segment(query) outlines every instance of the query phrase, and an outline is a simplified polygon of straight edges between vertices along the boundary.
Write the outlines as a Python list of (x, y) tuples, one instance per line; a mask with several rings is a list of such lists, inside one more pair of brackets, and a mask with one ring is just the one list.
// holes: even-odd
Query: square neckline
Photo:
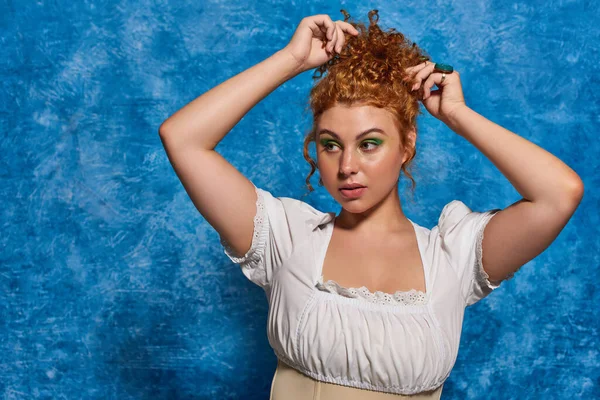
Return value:
[[(409, 218), (407, 217), (408, 221), (411, 223), (416, 240), (424, 278), (425, 286), (425, 292), (414, 288), (405, 291), (401, 290), (398, 290), (393, 293), (378, 291), (373, 292), (369, 290), (370, 293), (380, 292), (390, 296), (393, 296), (398, 293), (406, 294), (415, 291), (422, 294), (428, 298), (430, 295), (430, 285), (428, 277), (429, 266), (426, 262), (426, 257), (424, 257), (424, 253), (418, 231), (418, 225)], [(321, 247), (321, 253), (318, 262), (318, 280), (323, 280), (323, 270), (325, 258), (332, 239), (335, 220), (335, 216), (325, 223), (328, 231), (324, 243)], [(339, 286), (341, 286), (334, 280), (330, 280)]]

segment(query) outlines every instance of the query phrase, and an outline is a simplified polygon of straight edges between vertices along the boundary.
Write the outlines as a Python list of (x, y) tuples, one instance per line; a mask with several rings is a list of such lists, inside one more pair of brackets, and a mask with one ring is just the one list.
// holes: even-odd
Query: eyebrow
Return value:
[[(382, 129), (375, 127), (366, 130), (360, 133), (356, 136), (356, 140), (357, 140), (366, 135), (372, 132), (378, 132), (382, 134), (387, 136), (387, 135)], [(341, 139), (339, 135), (334, 132), (327, 129), (320, 129), (318, 133), (319, 137), (322, 134), (328, 134), (334, 137), (339, 140)]]

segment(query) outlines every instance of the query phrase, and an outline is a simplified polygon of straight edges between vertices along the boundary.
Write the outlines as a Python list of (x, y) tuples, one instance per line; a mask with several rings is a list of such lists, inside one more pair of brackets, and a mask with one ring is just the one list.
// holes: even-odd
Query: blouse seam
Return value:
[[(471, 273), (471, 277), (477, 281), (475, 282), (480, 282), (476, 278), (476, 271), (478, 260), (477, 247), (480, 246), (479, 242), (479, 238), (480, 230), (485, 228), (490, 219), (494, 216), (497, 211), (501, 211), (499, 208), (484, 212), (488, 214), (480, 223), (479, 227), (476, 231), (476, 249), (475, 247), (476, 256), (475, 265), (468, 267), (472, 269)], [(452, 258), (447, 256), (446, 258), (448, 262), (451, 266), (456, 278), (460, 283), (461, 277), (457, 272), (458, 270), (454, 261)], [(467, 300), (473, 292), (473, 287), (474, 286), (470, 285), (469, 290), (466, 296), (462, 295), (462, 290), (460, 290), (460, 296), (462, 300), (465, 308), (467, 305)], [(446, 217), (444, 210), (448, 205), (458, 201), (459, 200), (454, 200), (444, 207), (440, 216), (439, 225), (437, 225), (441, 227), (442, 222)], [(442, 240), (444, 235), (440, 228), (438, 231), (438, 235)], [(466, 214), (460, 218), (457, 223), (459, 223), (469, 214)]]
[[(446, 211), (447, 207), (449, 209), (458, 205), (459, 200), (453, 200), (444, 206), (440, 214), (440, 217), (438, 221), (438, 235), (439, 239), (445, 242), (445, 231), (442, 230), (442, 226), (447, 216), (451, 211)], [(458, 270), (455, 263), (451, 256), (446, 255), (446, 261), (450, 264), (452, 272), (454, 273), (455, 277), (459, 283), (459, 289), (460, 287), (461, 278), (458, 272)], [(464, 304), (466, 304), (466, 298), (462, 294), (462, 290), (459, 290), (460, 294), (460, 298), (462, 299)], [(459, 222), (466, 217), (466, 214), (460, 218)]]
[[(272, 226), (267, 211), (267, 207), (265, 198), (261, 192), (262, 189), (254, 186), (257, 197), (256, 204), (256, 213), (253, 219), (253, 239), (249, 250), (239, 258), (226, 241), (221, 240), (221, 244), (233, 254), (232, 259), (233, 263), (241, 263), (242, 268), (251, 270), (256, 268), (260, 263), (265, 264), (266, 243)], [(283, 266), (291, 259), (297, 248), (305, 245), (311, 239), (309, 234), (301, 242), (298, 246), (293, 246), (292, 251), (284, 257), (282, 257), (279, 267), (272, 270), (272, 275), (268, 282), (265, 274), (265, 284), (264, 289), (270, 288)], [(279, 200), (284, 205), (280, 198)]]
[[(482, 245), (485, 227), (498, 210), (494, 210), (490, 211), (487, 211), (485, 216), (481, 222), (476, 232), (475, 257), (475, 265), (470, 266), (471, 270), (471, 275), (472, 281), (478, 283), (476, 284), (481, 284), (480, 275), (481, 272), (485, 273), (482, 263), (483, 249)], [(469, 290), (466, 296), (463, 300), (466, 308), (468, 299), (472, 296), (474, 288), (472, 284), (469, 286)]]
[[(297, 251), (301, 249), (310, 243), (312, 247), (313, 239), (313, 235), (314, 227), (305, 235), (303, 235), (301, 239), (297, 245), (293, 245), (290, 253), (283, 258), (282, 259), (280, 267), (275, 269), (273, 273), (272, 281), (275, 281), (277, 277), (283, 268), (292, 258)], [(309, 226), (312, 224), (303, 224), (303, 226)], [(283, 206), (283, 202), (280, 197), (278, 201), (281, 201)], [(327, 214), (326, 212), (321, 214)], [(289, 198), (295, 200), (297, 199)], [(291, 239), (294, 240), (294, 238)]]
[(296, 357), (299, 361), (301, 359), (300, 354), (300, 338), (301, 330), (304, 324), (304, 319), (308, 311), (312, 306), (315, 300), (316, 292), (313, 291), (310, 296), (303, 308), (299, 318), (294, 341), (295, 342), (293, 345), (295, 349)]
[[(450, 351), (446, 349), (444, 337), (442, 337), (443, 330), (439, 321), (432, 306), (429, 306), (429, 316), (430, 314), (434, 324), (437, 329), (437, 335), (434, 335), (439, 344), (439, 348), (441, 348), (441, 353), (442, 362), (445, 366)], [(449, 375), (453, 367), (451, 367), (449, 372), (444, 379), (445, 380)]]
[[(264, 254), (266, 250), (266, 241), (270, 227), (270, 223), (265, 209), (264, 198), (257, 187), (254, 186), (257, 198), (255, 203), (256, 211), (253, 221), (253, 233), (252, 242), (249, 250), (239, 258), (229, 243), (221, 238), (221, 243), (231, 255), (231, 258), (234, 263), (240, 264), (241, 268), (248, 270), (255, 270), (261, 261), (264, 265)], [(270, 285), (265, 274), (265, 288)]]
[[(274, 349), (276, 356), (300, 372), (311, 377), (311, 378), (331, 383), (352, 387), (358, 387), (362, 389), (374, 390), (389, 393), (389, 389), (399, 394), (409, 395), (437, 389), (444, 383), (445, 379), (437, 379), (434, 384), (429, 386), (421, 385), (410, 387), (397, 385), (383, 386), (376, 385), (356, 380), (352, 380), (339, 377), (336, 378), (311, 371), (290, 360), (285, 355)], [(399, 390), (403, 393), (398, 393)]]
[(275, 281), (277, 277), (286, 264), (290, 261), (296, 252), (301, 249), (306, 245), (310, 243), (309, 242), (311, 238), (310, 237), (306, 237), (297, 245), (293, 245), (289, 255), (287, 255), (283, 258), (279, 267), (274, 270), (271, 282)]
[[(453, 260), (452, 257), (446, 255), (446, 259), (449, 264), (450, 264), (452, 272), (459, 283), (459, 287), (461, 279), (460, 276), (457, 271), (456, 265)], [(466, 304), (466, 299), (463, 295), (461, 290), (459, 290), (460, 294), (460, 298), (464, 301), (462, 302)], [(441, 230), (439, 232), (438, 230), (438, 235), (442, 240), (442, 234)]]

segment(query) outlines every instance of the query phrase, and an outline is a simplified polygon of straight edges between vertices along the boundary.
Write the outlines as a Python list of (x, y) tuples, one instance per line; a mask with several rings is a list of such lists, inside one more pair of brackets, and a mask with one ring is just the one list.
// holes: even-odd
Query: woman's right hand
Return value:
[(335, 53), (340, 53), (345, 43), (345, 32), (356, 36), (360, 33), (351, 24), (340, 20), (333, 22), (329, 16), (325, 14), (321, 14), (303, 18), (300, 22), (289, 44), (282, 50), (291, 54), (298, 63), (298, 68), (300, 72), (315, 68), (327, 62), (333, 57)]

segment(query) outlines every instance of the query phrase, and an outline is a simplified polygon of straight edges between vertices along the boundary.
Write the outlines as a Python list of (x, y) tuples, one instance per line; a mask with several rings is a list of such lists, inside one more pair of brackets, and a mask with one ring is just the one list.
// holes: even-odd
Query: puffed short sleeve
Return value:
[(443, 249), (448, 256), (451, 265), (460, 280), (461, 292), (465, 301), (465, 307), (472, 305), (485, 297), (500, 286), (502, 281), (496, 281), (490, 280), (482, 265), (483, 250), (482, 245), (485, 226), (500, 209), (494, 209), (483, 212), (473, 211), (461, 201), (453, 200), (444, 207), (439, 218), (438, 225)]
[(256, 209), (256, 214), (254, 218), (254, 228), (251, 246), (245, 255), (238, 255), (224, 239), (220, 237), (220, 242), (226, 255), (235, 263), (239, 265), (244, 275), (251, 281), (264, 289), (269, 289), (274, 275), (292, 252), (295, 243), (300, 234), (297, 230), (303, 226), (297, 222), (302, 216), (302, 207), (297, 206), (300, 201), (294, 199), (274, 197), (271, 193), (255, 186), (255, 190), (257, 194)]

